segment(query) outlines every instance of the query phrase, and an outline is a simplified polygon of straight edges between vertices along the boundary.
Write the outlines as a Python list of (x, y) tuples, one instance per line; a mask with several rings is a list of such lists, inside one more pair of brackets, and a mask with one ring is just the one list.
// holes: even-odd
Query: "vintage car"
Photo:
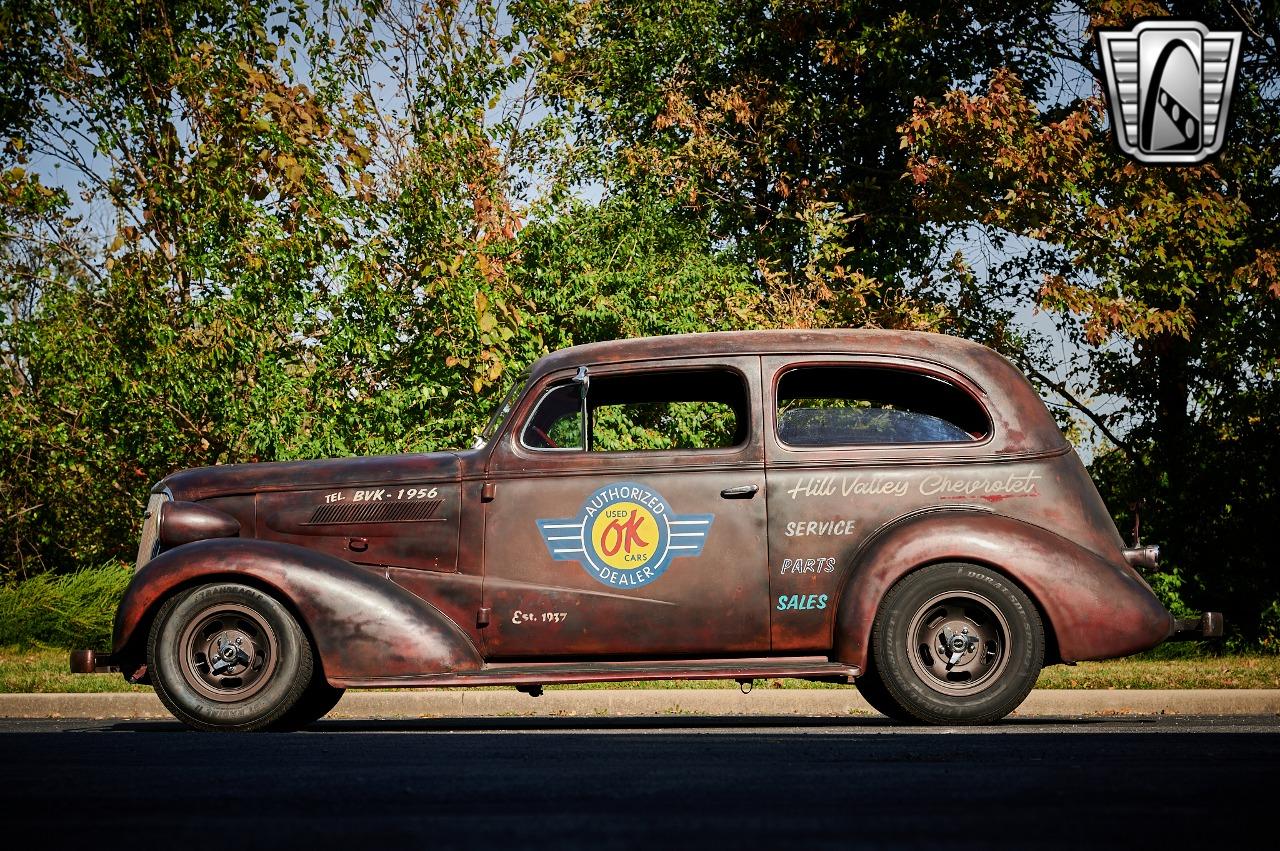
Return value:
[(1221, 615), (1175, 621), (1135, 568), (1156, 566), (1156, 547), (1126, 547), (1083, 465), (1025, 377), (984, 346), (947, 336), (906, 332), (824, 330), (701, 334), (595, 343), (551, 353), (519, 377), (475, 446), (464, 451), (192, 469), (166, 478), (152, 489), (133, 580), (118, 610), (111, 654), (73, 653), (73, 670), (119, 668), (131, 682), (149, 682), (175, 717), (202, 730), (249, 730), (303, 726), (329, 711), (346, 688), (511, 685), (537, 696), (545, 684), (628, 680), (798, 678), (856, 684), (873, 707), (896, 719), (950, 724), (992, 722), (1019, 706), (1044, 665), (1130, 655), (1169, 639), (1221, 635)]

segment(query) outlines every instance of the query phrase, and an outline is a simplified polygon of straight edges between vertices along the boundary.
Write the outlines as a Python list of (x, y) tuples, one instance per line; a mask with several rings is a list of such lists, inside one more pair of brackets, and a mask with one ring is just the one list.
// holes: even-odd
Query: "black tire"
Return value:
[(1034, 604), (1018, 586), (995, 570), (968, 564), (950, 563), (929, 566), (904, 577), (884, 596), (872, 629), (872, 667), (890, 703), (914, 719), (933, 724), (976, 724), (997, 721), (1013, 711), (1030, 692), (1043, 665), (1045, 641), (1042, 620)]
[(278, 721), (272, 725), (272, 729), (278, 731), (300, 730), (318, 721), (330, 712), (337, 704), (345, 693), (345, 689), (332, 686), (326, 681), (321, 670), (316, 666), (311, 683), (295, 705)]
[(276, 599), (252, 587), (231, 583), (204, 585), (174, 596), (163, 604), (154, 621), (148, 637), (147, 655), (150, 678), (161, 701), (177, 718), (196, 730), (223, 732), (262, 730), (273, 726), (296, 706), (314, 677), (314, 655), (308, 639), (292, 615)]

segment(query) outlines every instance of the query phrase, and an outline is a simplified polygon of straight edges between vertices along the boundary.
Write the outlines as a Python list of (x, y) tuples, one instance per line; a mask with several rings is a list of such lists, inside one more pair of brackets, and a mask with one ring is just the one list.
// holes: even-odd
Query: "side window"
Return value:
[(714, 449), (731, 447), (746, 442), (749, 418), (746, 387), (740, 375), (727, 370), (686, 370), (678, 371), (593, 377), (588, 395), (590, 416), (590, 451), (607, 452)]
[[(607, 376), (591, 376), (587, 397), (590, 452), (612, 452), (713, 449), (745, 444), (750, 420), (745, 381), (737, 374), (727, 370), (675, 370)], [(582, 449), (581, 384), (568, 382), (547, 389), (521, 431), (521, 442), (531, 449)]]
[(940, 378), (899, 369), (849, 366), (798, 367), (783, 374), (778, 383), (776, 420), (778, 437), (782, 443), (802, 447), (911, 443), (971, 442), (985, 438), (992, 428), (984, 410), (967, 392)]
[(563, 449), (582, 450), (581, 427), (580, 390), (577, 384), (568, 383), (554, 386), (544, 393), (533, 414), (527, 421), (520, 437), (525, 446), (536, 449)]

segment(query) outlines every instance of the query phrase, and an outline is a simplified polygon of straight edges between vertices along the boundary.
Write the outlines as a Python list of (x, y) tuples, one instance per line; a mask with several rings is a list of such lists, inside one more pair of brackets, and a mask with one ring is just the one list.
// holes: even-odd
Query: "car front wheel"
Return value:
[(1045, 641), (1042, 620), (1034, 604), (1018, 586), (997, 571), (970, 564), (949, 563), (929, 566), (905, 576), (885, 596), (872, 627), (872, 664), (887, 699), (909, 717), (932, 724), (974, 724), (996, 721), (1013, 711), (1028, 695), (1043, 665)]
[(313, 682), (314, 656), (308, 639), (292, 615), (275, 599), (256, 588), (233, 583), (217, 583), (197, 587), (168, 600), (158, 612), (149, 634), (147, 654), (151, 680), (160, 699), (177, 718), (195, 729), (210, 731), (251, 731), (265, 729), (286, 718)]

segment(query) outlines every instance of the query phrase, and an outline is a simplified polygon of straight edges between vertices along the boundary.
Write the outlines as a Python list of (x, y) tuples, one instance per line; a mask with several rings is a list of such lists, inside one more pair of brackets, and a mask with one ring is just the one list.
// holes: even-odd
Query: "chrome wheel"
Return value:
[(975, 593), (959, 591), (936, 595), (917, 610), (907, 630), (908, 652), (912, 667), (924, 682), (939, 692), (958, 695), (979, 692), (997, 678), (1008, 662), (1007, 648), (1010, 632), (1008, 622), (993, 601)]
[(244, 605), (225, 603), (210, 607), (193, 618), (183, 633), (179, 643), (182, 649), (181, 670), (186, 681), (199, 692), (218, 702), (237, 702), (251, 697), (264, 687), (276, 669), (279, 658), (279, 642), (269, 623), (257, 612)]

